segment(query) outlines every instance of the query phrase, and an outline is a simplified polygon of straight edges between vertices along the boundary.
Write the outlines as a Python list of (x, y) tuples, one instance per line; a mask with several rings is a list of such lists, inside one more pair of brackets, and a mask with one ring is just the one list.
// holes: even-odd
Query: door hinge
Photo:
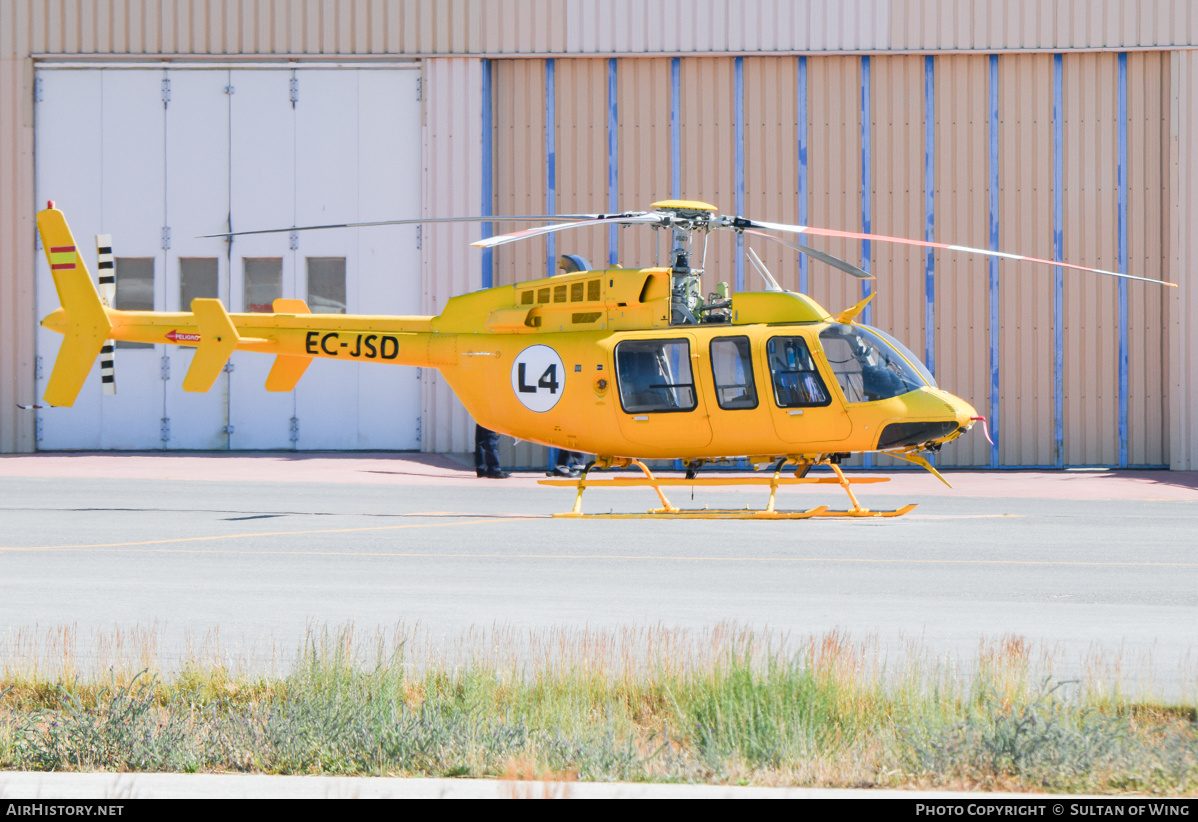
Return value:
[(417, 416), (416, 425), (416, 433), (415, 438), (416, 442), (422, 442), (422, 418)]
[(298, 232), (292, 231), (289, 236), (289, 246), (291, 250), (297, 250), (299, 245), (299, 237)]
[(34, 231), (35, 241), (35, 251), (42, 251), (43, 247), (40, 235), (40, 231)]
[(290, 92), (290, 101), (294, 109), (298, 100), (298, 78), (294, 75), (291, 77), (289, 86)]
[(169, 442), (170, 438), (170, 418), (168, 417), (161, 418), (160, 438), (163, 443)]
[(418, 224), (415, 228), (416, 248), (419, 251), (422, 247), (422, 226)]
[(222, 432), (228, 435), (232, 435), (235, 431), (235, 427), (231, 424), (223, 427)]
[(423, 77), (417, 77), (416, 84), (416, 100), (421, 102), (422, 98), (422, 85)]
[(35, 380), (40, 380), (44, 379), (43, 358), (40, 354), (35, 357)]
[(168, 78), (163, 78), (161, 82), (161, 95), (164, 107), (168, 106), (171, 99), (171, 80)]
[(298, 442), (299, 436), (299, 425), (297, 416), (290, 418), (290, 442)]
[(37, 77), (34, 81), (34, 102), (43, 102), (44, 98), (44, 89), (43, 78)]
[(235, 87), (232, 85), (228, 85), (224, 87), (224, 92), (228, 95), (233, 95), (235, 92)]
[(232, 373), (235, 369), (235, 364), (231, 361), (227, 361), (224, 366), (222, 370), (226, 373)]
[(416, 378), (418, 381), (422, 380), (422, 368), (417, 366), (416, 371)]
[(171, 361), (169, 355), (164, 354), (161, 358), (160, 363), (160, 374), (161, 380), (166, 381), (170, 379), (171, 367)]
[(43, 440), (44, 436), (44, 420), (39, 414), (35, 419), (35, 440), (39, 442)]
[(168, 226), (163, 226), (161, 234), (161, 240), (162, 244), (161, 246), (163, 250), (169, 250), (171, 247), (171, 228)]

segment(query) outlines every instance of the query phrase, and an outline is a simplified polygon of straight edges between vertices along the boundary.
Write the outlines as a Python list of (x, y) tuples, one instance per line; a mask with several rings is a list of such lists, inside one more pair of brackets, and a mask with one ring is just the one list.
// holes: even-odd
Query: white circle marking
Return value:
[(519, 401), (529, 410), (539, 413), (547, 412), (556, 405), (564, 391), (566, 371), (562, 360), (555, 350), (545, 345), (534, 345), (525, 349), (516, 357), (512, 367), (511, 376), (512, 389)]

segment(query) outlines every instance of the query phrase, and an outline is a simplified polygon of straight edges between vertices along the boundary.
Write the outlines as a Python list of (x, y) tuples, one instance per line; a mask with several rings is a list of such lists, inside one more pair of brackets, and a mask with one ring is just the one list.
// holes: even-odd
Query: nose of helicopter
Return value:
[[(969, 431), (976, 421), (980, 420), (984, 422), (984, 418), (980, 416), (975, 408), (968, 402), (961, 398), (942, 390), (936, 390), (940, 397), (950, 408), (956, 419), (959, 432), (963, 433)], [(954, 437), (961, 434), (954, 433)]]

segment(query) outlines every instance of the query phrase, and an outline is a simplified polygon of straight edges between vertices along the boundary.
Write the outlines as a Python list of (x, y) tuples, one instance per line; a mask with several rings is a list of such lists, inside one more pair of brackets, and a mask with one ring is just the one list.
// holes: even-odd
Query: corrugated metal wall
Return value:
[(0, 2), (0, 453), (34, 450), (34, 415), (16, 409), (16, 402), (27, 403), (34, 401), (34, 268), (35, 264), (33, 158), (34, 135), (33, 112), (33, 67), (27, 58), (29, 8), (24, 3)]
[(1193, 45), (1198, 39), (1198, 12), (1188, 0), (1165, 0), (1135, 4), (1111, 0), (1044, 0), (1002, 4), (948, 0), (565, 0), (210, 0), (115, 0), (5, 0), (4, 5), (32, 9), (27, 30), (34, 54), (184, 54), (568, 55), (820, 52), (1064, 50), (1106, 48), (1166, 48)]
[[(1165, 273), (1162, 185), (1167, 166), (1164, 130), (1167, 54), (1086, 53), (955, 56), (832, 57), (804, 58), (681, 58), (675, 113), (671, 60), (645, 60), (498, 61), (496, 91), (496, 210), (532, 214), (545, 207), (550, 188), (559, 213), (607, 208), (610, 165), (615, 162), (619, 208), (645, 208), (671, 186), (676, 153), (679, 195), (717, 205), (769, 220), (798, 222), (800, 166), (809, 178), (806, 210), (810, 224), (879, 233), (988, 247), (1052, 259), (1058, 227), (1065, 260), (1118, 270), (1120, 201), (1125, 202), (1129, 270), (1149, 277)], [(942, 464), (983, 466), (1156, 465), (1167, 463), (1168, 394), (1164, 310), (1168, 297), (1154, 286), (1128, 285), (1126, 317), (1121, 319), (1116, 281), (1064, 270), (1057, 301), (1055, 270), (940, 251), (933, 255), (931, 282), (924, 250), (880, 244), (814, 239), (812, 244), (868, 267), (878, 278), (868, 287), (815, 263), (808, 272), (808, 292), (832, 311), (850, 306), (871, 289), (877, 292), (869, 321), (895, 334), (922, 357), (929, 346), (939, 382), (993, 419), (998, 447), (972, 436), (945, 448)], [(504, 248), (496, 257), (497, 283), (543, 276), (547, 251), (543, 240)], [(709, 245), (706, 286), (736, 278), (738, 252), (734, 236), (719, 233)], [(557, 252), (578, 251), (597, 263), (607, 257), (607, 228), (557, 237)], [(799, 287), (798, 259), (780, 246), (753, 240), (752, 245), (788, 287)], [(621, 231), (621, 262), (646, 265), (653, 254), (651, 233)], [(640, 96), (616, 93), (617, 146), (607, 127), (613, 69), (621, 89), (635, 76)], [(1127, 59), (1121, 152), (1119, 60)], [(1127, 347), (1126, 387), (1120, 387), (1120, 334)], [(551, 108), (556, 116), (552, 143), (546, 141), (544, 118)], [(748, 289), (760, 287), (751, 268), (742, 269)], [(676, 148), (669, 133), (673, 116), (680, 124)], [(547, 177), (549, 147), (554, 149), (554, 179)], [(540, 462), (540, 452), (519, 452), (515, 457)], [(806, 157), (798, 152), (800, 127), (805, 129)], [(1059, 371), (1063, 389), (1059, 414), (1055, 381)], [(1125, 422), (1121, 424), (1120, 391), (1126, 392)], [(745, 147), (738, 166), (738, 127)], [(1121, 194), (1119, 164), (1128, 166)]]
[[(1168, 134), (1168, 189), (1169, 193), (1168, 242), (1165, 252), (1171, 272), (1198, 272), (1198, 172), (1198, 51), (1173, 52), (1169, 57)], [(1198, 288), (1182, 286), (1169, 296), (1169, 389), (1172, 394), (1169, 443), (1170, 465), (1174, 470), (1198, 470), (1198, 360)]]
[[(1167, 251), (1168, 213), (1170, 209), (1169, 186), (1168, 96), (1170, 63), (1167, 52), (1130, 53), (1127, 58), (1128, 268), (1155, 278), (1182, 270), (1170, 268)], [(1175, 356), (1169, 345), (1168, 306), (1174, 295), (1142, 287), (1129, 287), (1129, 361), (1137, 366), (1130, 369), (1128, 393), (1129, 436), (1128, 455), (1129, 464), (1169, 464), (1169, 410), (1172, 398), (1168, 378), (1171, 357)], [(1185, 290), (1194, 290), (1190, 280)]]
[[(1000, 264), (998, 341), (1001, 353), (999, 368), (999, 463), (1017, 465), (1051, 465), (1055, 464), (1053, 270), (1042, 266)], [(999, 248), (1047, 259), (1053, 258), (1053, 55), (1032, 54), (1003, 56), (998, 62), (1000, 120), (998, 131), (998, 200)], [(1096, 158), (1080, 157), (1080, 164), (1090, 167)], [(1095, 277), (1069, 278), (1090, 281)]]
[[(424, 100), (442, 102), (425, 105), (423, 214), (432, 217), (478, 214), (482, 205), (483, 175), (482, 122), (477, 113), (482, 109), (482, 61), (470, 58), (440, 58), (424, 61)], [(471, 223), (436, 223), (423, 226), (422, 242), (424, 273), (423, 311), (431, 315), (439, 314), (450, 297), (482, 288), (482, 252), (468, 244), (478, 237), (479, 225)], [(422, 396), (421, 450), (436, 452), (463, 452), (473, 446), (473, 423), (440, 374), (433, 369), (421, 369)]]

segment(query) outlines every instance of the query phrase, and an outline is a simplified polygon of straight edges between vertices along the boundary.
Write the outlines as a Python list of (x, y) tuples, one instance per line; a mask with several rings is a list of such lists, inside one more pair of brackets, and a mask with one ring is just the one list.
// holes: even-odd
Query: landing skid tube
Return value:
[[(794, 476), (782, 476), (783, 462), (777, 466), (772, 477), (708, 477), (689, 479), (655, 477), (646, 465), (638, 459), (602, 459), (590, 467), (579, 480), (551, 479), (538, 481), (544, 486), (577, 487), (577, 494), (572, 511), (553, 515), (557, 517), (621, 519), (648, 518), (714, 519), (805, 519), (817, 517), (896, 517), (908, 513), (917, 506), (912, 504), (891, 510), (872, 510), (861, 506), (852, 491), (851, 485), (890, 481), (888, 477), (860, 477), (849, 480), (837, 464), (826, 460), (800, 462)], [(681, 509), (672, 505), (662, 491), (663, 487), (686, 486), (734, 486), (754, 485), (770, 487), (768, 503), (765, 509)], [(652, 487), (658, 496), (662, 507), (640, 514), (583, 514), (582, 509), (583, 492), (589, 487)], [(800, 511), (778, 510), (775, 506), (777, 490), (781, 485), (836, 484), (841, 486), (849, 497), (852, 507), (845, 510), (830, 510), (827, 505)], [(588, 480), (589, 471), (597, 464), (606, 467), (627, 467), (635, 465), (644, 473), (644, 477), (622, 477)], [(806, 477), (807, 470), (820, 464), (829, 466), (836, 473), (835, 477)]]

